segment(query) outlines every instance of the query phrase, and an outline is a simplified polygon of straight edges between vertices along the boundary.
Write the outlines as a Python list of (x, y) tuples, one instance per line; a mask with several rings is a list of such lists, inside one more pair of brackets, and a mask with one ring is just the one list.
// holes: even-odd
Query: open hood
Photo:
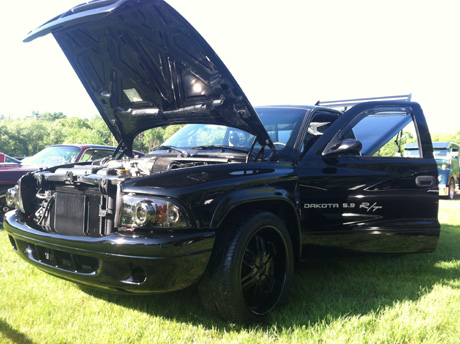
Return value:
[(195, 29), (177, 12), (163, 0), (96, 0), (76, 7), (49, 21), (27, 35), (25, 42), (52, 32), (102, 116), (117, 140), (130, 150), (135, 136), (145, 129), (173, 124), (194, 123), (206, 123), (224, 125), (241, 129), (255, 135), (260, 145), (267, 145), (274, 150), (273, 145), (258, 116), (234, 78), (213, 50)]

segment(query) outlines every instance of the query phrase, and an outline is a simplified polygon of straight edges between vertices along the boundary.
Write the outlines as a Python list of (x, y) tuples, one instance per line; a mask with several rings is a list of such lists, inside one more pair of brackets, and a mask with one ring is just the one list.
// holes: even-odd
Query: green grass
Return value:
[(460, 201), (443, 201), (440, 206), (441, 237), (437, 251), (431, 254), (318, 259), (301, 265), (296, 272), (294, 284), (288, 304), (270, 317), (266, 323), (250, 326), (229, 324), (210, 317), (201, 307), (196, 287), (173, 293), (138, 297), (115, 295), (92, 290), (58, 279), (41, 272), (19, 259), (11, 248), (5, 231), (0, 230), (0, 343), (252, 343), (460, 343)]

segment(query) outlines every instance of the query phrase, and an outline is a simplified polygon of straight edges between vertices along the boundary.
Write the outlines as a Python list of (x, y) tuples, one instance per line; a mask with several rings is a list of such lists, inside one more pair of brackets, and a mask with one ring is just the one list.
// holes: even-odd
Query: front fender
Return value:
[(297, 209), (297, 202), (294, 194), (284, 189), (273, 187), (257, 187), (255, 188), (242, 189), (231, 192), (224, 196), (215, 209), (210, 224), (210, 229), (216, 229), (221, 226), (224, 220), (230, 217), (237, 215), (246, 210), (252, 209), (265, 210), (270, 211), (281, 217), (291, 235), (295, 256), (300, 260), (301, 252), (300, 220)]
[(296, 214), (296, 201), (294, 196), (288, 192), (286, 190), (272, 187), (263, 187), (259, 188), (252, 188), (234, 191), (227, 194), (219, 203), (215, 210), (210, 224), (210, 228), (215, 228), (219, 227), (226, 215), (231, 212), (234, 208), (247, 203), (276, 201), (286, 203)]

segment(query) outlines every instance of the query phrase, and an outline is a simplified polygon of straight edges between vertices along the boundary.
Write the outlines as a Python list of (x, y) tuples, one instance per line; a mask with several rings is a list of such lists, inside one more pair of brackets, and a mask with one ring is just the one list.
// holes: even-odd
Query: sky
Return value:
[[(227, 66), (253, 105), (284, 104), (313, 105), (319, 100), (329, 100), (412, 94), (412, 100), (421, 104), (432, 133), (452, 133), (460, 131), (460, 110), (457, 102), (460, 97), (460, 0), (387, 0), (383, 1), (361, 0), (219, 0), (170, 0), (166, 1), (182, 14), (204, 37)], [(99, 113), (51, 34), (28, 43), (22, 42), (27, 33), (57, 15), (85, 1), (79, 0), (23, 0), (0, 2), (0, 115), (19, 117), (29, 115), (33, 112), (62, 112), (68, 116), (91, 117)]]

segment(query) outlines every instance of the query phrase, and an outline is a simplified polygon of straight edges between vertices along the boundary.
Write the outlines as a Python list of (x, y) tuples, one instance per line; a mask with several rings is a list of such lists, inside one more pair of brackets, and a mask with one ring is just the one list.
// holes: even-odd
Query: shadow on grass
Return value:
[(13, 328), (6, 322), (1, 319), (0, 320), (0, 333), (7, 339), (13, 343), (29, 344), (33, 344), (34, 343), (29, 337)]
[(168, 319), (221, 330), (233, 330), (255, 328), (269, 330), (275, 327), (281, 330), (297, 326), (311, 326), (319, 323), (330, 322), (346, 316), (357, 316), (381, 312), (398, 302), (415, 301), (430, 293), (434, 285), (451, 285), (460, 275), (460, 268), (446, 268), (445, 263), (460, 261), (460, 228), (453, 226), (443, 225), (437, 251), (433, 253), (393, 256), (377, 256), (339, 257), (311, 260), (296, 269), (294, 283), (287, 305), (272, 314), (265, 323), (247, 326), (229, 324), (212, 317), (202, 308), (196, 285), (182, 291), (146, 296), (132, 296), (111, 294), (81, 287), (83, 291), (95, 297), (146, 313), (153, 316), (159, 316)]

